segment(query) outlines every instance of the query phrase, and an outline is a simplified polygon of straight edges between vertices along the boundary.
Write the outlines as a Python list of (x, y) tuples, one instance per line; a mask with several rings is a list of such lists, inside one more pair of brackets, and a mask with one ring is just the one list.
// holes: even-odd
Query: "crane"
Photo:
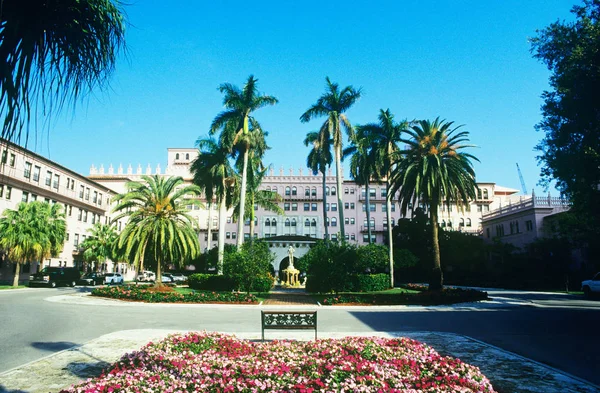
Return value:
[(523, 195), (527, 195), (527, 189), (523, 178), (522, 173), (521, 171), (518, 163), (516, 163), (517, 168), (520, 181), (523, 193), (525, 194)]

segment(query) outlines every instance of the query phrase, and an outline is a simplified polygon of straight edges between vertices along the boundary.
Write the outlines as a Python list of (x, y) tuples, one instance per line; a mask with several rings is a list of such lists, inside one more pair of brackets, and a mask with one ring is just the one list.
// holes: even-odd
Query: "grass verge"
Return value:
[(434, 305), (444, 305), (485, 300), (489, 299), (486, 292), (468, 289), (446, 288), (439, 291), (423, 291), (411, 290), (403, 288), (396, 288), (385, 291), (369, 292), (352, 292), (332, 294), (312, 294), (313, 298), (323, 305), (419, 305), (423, 306)]

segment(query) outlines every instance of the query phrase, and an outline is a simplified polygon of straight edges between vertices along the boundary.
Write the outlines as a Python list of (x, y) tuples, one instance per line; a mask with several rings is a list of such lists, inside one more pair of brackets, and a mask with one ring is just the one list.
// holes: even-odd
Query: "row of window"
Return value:
[[(176, 153), (175, 159), (178, 160), (180, 159), (180, 154), (178, 153)], [(189, 153), (186, 153), (185, 156), (185, 160), (189, 160), (190, 159), (189, 157)]]
[[(472, 226), (472, 222), (470, 218), (465, 219), (460, 217), (459, 222), (459, 227), (470, 227)], [(453, 227), (453, 223), (450, 219), (447, 221), (443, 219), (439, 225), (443, 228), (447, 228), (445, 227), (451, 228)]]
[[(510, 235), (517, 234), (521, 233), (519, 226), (519, 220), (511, 221), (510, 220), (509, 225)], [(504, 223), (500, 223), (494, 227), (495, 231), (495, 236), (500, 237), (505, 236), (505, 230)], [(533, 220), (526, 220), (525, 223), (526, 231), (529, 232), (533, 231)], [(486, 237), (490, 239), (490, 228), (486, 228)]]
[(3, 150), (2, 153), (0, 160), (0, 164), (5, 165), (8, 161), (9, 166), (14, 168), (15, 166), (16, 160), (16, 156), (14, 153), (10, 153), (10, 160), (8, 159), (9, 155), (8, 150)]
[(0, 184), (0, 198), (4, 198), (8, 200), (10, 200), (12, 195), (12, 187), (10, 186), (6, 186), (2, 184)]

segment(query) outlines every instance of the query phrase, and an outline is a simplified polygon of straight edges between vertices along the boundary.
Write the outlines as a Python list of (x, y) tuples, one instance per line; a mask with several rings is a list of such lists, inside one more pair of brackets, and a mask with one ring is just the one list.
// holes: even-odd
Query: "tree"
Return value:
[(441, 204), (455, 203), (459, 206), (468, 203), (469, 199), (475, 199), (476, 188), (475, 175), (471, 160), (477, 160), (476, 156), (460, 151), (473, 145), (466, 144), (469, 132), (461, 130), (461, 126), (452, 128), (454, 123), (437, 118), (433, 121), (423, 120), (417, 122), (405, 132), (412, 138), (406, 141), (407, 149), (396, 154), (392, 163), (396, 167), (392, 172), (391, 189), (392, 195), (400, 190), (401, 211), (405, 215), (409, 203), (415, 204), (419, 201), (429, 206), (429, 215), (431, 227), (434, 268), (429, 287), (432, 290), (442, 289), (443, 285), (443, 277), (441, 268), (438, 231), (438, 209)]
[(44, 115), (60, 110), (63, 105), (75, 101), (97, 86), (102, 87), (106, 85), (108, 78), (113, 71), (118, 53), (124, 46), (125, 18), (118, 1), (108, 0), (55, 0), (39, 1), (24, 0), (20, 1), (2, 1), (0, 12), (0, 118), (4, 119), (0, 136), (10, 140), (20, 140), (23, 128), (27, 131), (31, 118), (39, 108)]
[(376, 177), (376, 160), (375, 151), (372, 147), (372, 139), (367, 129), (362, 129), (355, 134), (353, 141), (353, 146), (346, 148), (343, 154), (344, 157), (350, 156), (350, 173), (352, 177), (359, 186), (364, 186), (366, 190), (365, 199), (365, 207), (367, 223), (367, 231), (370, 245), (372, 242), (371, 237), (372, 230), (370, 216), (370, 184), (371, 178)]
[[(241, 156), (242, 160), (241, 165), (242, 169), (240, 195), (239, 216), (244, 216), (247, 181), (247, 172), (249, 153), (256, 143), (256, 137), (250, 131), (250, 127), (256, 131), (260, 130), (260, 125), (251, 114), (258, 109), (270, 105), (275, 105), (278, 101), (274, 96), (262, 95), (257, 91), (257, 80), (251, 75), (241, 91), (237, 86), (227, 83), (220, 85), (219, 90), (224, 94), (223, 105), (227, 108), (216, 116), (211, 125), (210, 131), (211, 135), (221, 130), (221, 144), (231, 148), (232, 156)], [(243, 227), (244, 223), (242, 219), (238, 223), (238, 230), (237, 245), (239, 249), (243, 243), (244, 237)]]
[(321, 127), (321, 131), (327, 130), (327, 135), (322, 138), (325, 139), (332, 138), (333, 142), (336, 170), (336, 176), (338, 203), (339, 220), (341, 224), (341, 238), (345, 240), (344, 213), (341, 189), (342, 189), (342, 172), (341, 163), (343, 142), (342, 141), (342, 128), (344, 128), (351, 139), (354, 133), (353, 127), (344, 113), (349, 109), (357, 102), (361, 95), (361, 89), (354, 89), (351, 85), (340, 90), (339, 85), (330, 81), (329, 77), (326, 77), (326, 91), (308, 110), (304, 112), (300, 118), (301, 122), (305, 123), (315, 118), (327, 116), (327, 119)]
[(99, 269), (99, 265), (108, 259), (115, 260), (117, 259), (116, 247), (118, 238), (118, 234), (114, 225), (108, 225), (97, 223), (87, 231), (91, 234), (79, 245), (84, 249), (83, 254), (84, 259), (89, 262), (96, 262), (95, 269), (97, 272)]
[[(323, 190), (326, 190), (326, 173), (327, 169), (331, 164), (333, 160), (331, 153), (332, 140), (329, 135), (328, 128), (324, 125), (319, 132), (308, 132), (304, 142), (305, 146), (312, 145), (312, 148), (307, 157), (307, 167), (311, 169), (314, 175), (318, 174), (320, 171), (322, 174), (322, 184)], [(325, 239), (329, 238), (327, 222), (326, 197), (325, 191), (323, 194), (323, 218)], [(342, 207), (340, 204), (340, 210)]]
[(162, 285), (161, 269), (163, 264), (171, 263), (182, 265), (199, 254), (199, 244), (194, 220), (188, 213), (187, 205), (200, 205), (200, 201), (196, 198), (201, 192), (197, 185), (185, 185), (182, 177), (172, 177), (166, 178), (158, 175), (152, 176), (142, 176), (142, 182), (127, 182), (127, 193), (117, 195), (114, 199), (116, 205), (113, 211), (118, 213), (113, 222), (126, 217), (128, 221), (119, 237), (118, 247), (124, 248), (124, 254), (138, 266), (138, 271), (143, 270), (143, 260), (145, 256), (151, 256), (156, 265), (156, 282), (158, 286)]
[(8, 258), (16, 264), (15, 275), (13, 281), (13, 286), (18, 287), (20, 269), (20, 265), (29, 262), (40, 261), (58, 255), (62, 250), (66, 234), (66, 227), (65, 216), (61, 205), (34, 201), (29, 203), (20, 203), (15, 210), (6, 209), (0, 219), (0, 232), (2, 236), (0, 240), (0, 248), (7, 251)]
[(409, 125), (406, 120), (399, 123), (395, 122), (394, 116), (389, 109), (385, 110), (381, 109), (378, 117), (379, 123), (370, 123), (359, 127), (359, 131), (369, 134), (372, 140), (372, 147), (376, 155), (376, 162), (378, 178), (384, 178), (386, 183), (386, 214), (388, 237), (389, 261), (390, 271), (391, 287), (394, 288), (394, 266), (393, 243), (391, 216), (391, 205), (394, 194), (390, 192), (391, 185), (390, 183), (392, 167), (392, 157), (397, 156), (399, 151), (398, 144), (402, 142), (402, 135)]
[(225, 245), (225, 230), (227, 209), (232, 203), (231, 191), (236, 179), (236, 173), (229, 161), (229, 150), (221, 146), (213, 138), (200, 138), (195, 142), (199, 150), (199, 156), (191, 163), (191, 172), (193, 176), (193, 181), (204, 193), (208, 201), (215, 197), (219, 207), (218, 260), (218, 274), (223, 274), (224, 249)]
[[(540, 154), (537, 161), (542, 165), (542, 184), (548, 186), (551, 181), (556, 181), (557, 188), (573, 202), (573, 210), (580, 217), (580, 224), (590, 234), (588, 244), (595, 247), (600, 219), (600, 107), (598, 103), (598, 93), (600, 86), (600, 0), (584, 0), (583, 6), (573, 6), (572, 11), (576, 19), (571, 22), (556, 22), (538, 32), (538, 36), (531, 40), (531, 48), (533, 56), (545, 64), (551, 72), (549, 82), (552, 89), (541, 94), (544, 101), (542, 108), (543, 119), (535, 128), (546, 133), (544, 138), (535, 148)], [(598, 251), (593, 251), (588, 254), (597, 261)]]
[(244, 290), (249, 293), (255, 285), (255, 282), (262, 278), (272, 283), (273, 278), (270, 274), (271, 266), (274, 256), (271, 252), (267, 243), (262, 241), (244, 243), (242, 249), (234, 253), (228, 253), (226, 256), (227, 262), (225, 266), (225, 276), (231, 278), (238, 288)]

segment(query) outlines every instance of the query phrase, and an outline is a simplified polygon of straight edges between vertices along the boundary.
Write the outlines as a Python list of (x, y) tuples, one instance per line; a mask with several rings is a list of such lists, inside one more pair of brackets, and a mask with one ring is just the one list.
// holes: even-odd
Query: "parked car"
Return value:
[(590, 280), (586, 280), (582, 282), (581, 287), (583, 292), (586, 297), (590, 297), (594, 294), (600, 294), (600, 272), (599, 272)]
[(92, 273), (88, 273), (81, 277), (79, 281), (80, 286), (81, 285), (90, 285), (95, 286), (101, 284), (103, 284), (105, 279), (104, 274), (95, 272), (90, 272)]
[(45, 285), (53, 288), (59, 285), (67, 285), (73, 287), (76, 285), (80, 278), (80, 273), (78, 269), (74, 267), (45, 267), (39, 272), (29, 276), (29, 286), (32, 287), (39, 285)]
[(104, 283), (110, 285), (123, 284), (124, 280), (123, 276), (119, 273), (106, 273), (104, 277)]
[(141, 271), (136, 278), (137, 281), (145, 282), (149, 282), (154, 281), (156, 276), (154, 272), (150, 271)]
[(173, 278), (176, 283), (181, 284), (187, 282), (188, 278), (184, 274), (180, 273), (170, 273), (171, 277)]
[(173, 283), (174, 281), (170, 274), (168, 273), (166, 273), (161, 275), (161, 279), (162, 283)]

